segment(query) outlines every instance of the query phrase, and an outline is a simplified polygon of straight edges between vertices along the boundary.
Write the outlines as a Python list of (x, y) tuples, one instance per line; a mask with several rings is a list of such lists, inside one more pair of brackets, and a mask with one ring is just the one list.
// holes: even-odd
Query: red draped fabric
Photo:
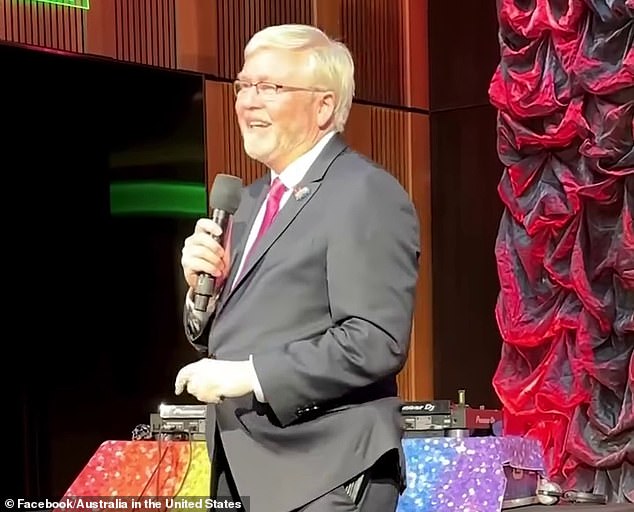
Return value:
[(505, 168), (497, 190), (505, 206), (495, 246), (501, 288), (495, 313), (503, 341), (501, 357), (493, 382), (505, 410), (505, 432), (539, 439), (543, 444), (549, 476), (566, 490), (606, 493), (613, 502), (634, 501), (634, 144), (634, 0), (497, 0), (501, 59), (490, 85), (490, 100), (498, 110), (498, 151)]

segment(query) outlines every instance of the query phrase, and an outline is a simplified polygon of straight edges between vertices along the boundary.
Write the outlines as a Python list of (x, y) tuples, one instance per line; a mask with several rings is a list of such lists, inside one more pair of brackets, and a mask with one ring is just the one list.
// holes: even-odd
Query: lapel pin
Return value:
[(305, 186), (301, 188), (295, 188), (293, 194), (294, 192), (294, 196), (297, 201), (301, 201), (303, 199), (309, 194), (310, 190), (308, 187)]

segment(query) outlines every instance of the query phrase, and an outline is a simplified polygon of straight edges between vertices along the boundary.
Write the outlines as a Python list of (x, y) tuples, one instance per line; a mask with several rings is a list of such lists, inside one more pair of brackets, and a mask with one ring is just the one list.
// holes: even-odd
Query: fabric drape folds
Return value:
[(497, 190), (505, 207), (495, 247), (500, 287), (495, 316), (504, 342), (493, 384), (505, 410), (505, 432), (541, 439), (550, 477), (567, 489), (605, 493), (612, 502), (634, 501), (634, 134), (634, 0), (498, 0), (498, 13), (501, 60), (489, 86), (490, 101), (498, 110), (498, 151), (505, 168)]

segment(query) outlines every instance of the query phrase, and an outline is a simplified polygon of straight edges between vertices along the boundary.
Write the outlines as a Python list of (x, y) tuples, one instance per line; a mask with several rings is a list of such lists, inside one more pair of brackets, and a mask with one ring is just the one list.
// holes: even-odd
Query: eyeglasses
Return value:
[(323, 89), (317, 88), (307, 88), (276, 84), (274, 83), (262, 81), (254, 83), (244, 80), (236, 80), (233, 82), (234, 92), (236, 96), (250, 88), (255, 86), (257, 94), (263, 97), (268, 98), (273, 97), (280, 92), (287, 91), (297, 91), (320, 92), (327, 92)]

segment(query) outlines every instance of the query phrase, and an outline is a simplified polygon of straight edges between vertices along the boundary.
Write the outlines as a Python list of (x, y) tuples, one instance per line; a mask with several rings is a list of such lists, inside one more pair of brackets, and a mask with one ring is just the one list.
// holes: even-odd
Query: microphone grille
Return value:
[(240, 204), (242, 187), (243, 185), (242, 180), (238, 177), (226, 174), (218, 174), (215, 178), (210, 193), (209, 202), (211, 209), (217, 209), (226, 211), (230, 214), (234, 214)]

